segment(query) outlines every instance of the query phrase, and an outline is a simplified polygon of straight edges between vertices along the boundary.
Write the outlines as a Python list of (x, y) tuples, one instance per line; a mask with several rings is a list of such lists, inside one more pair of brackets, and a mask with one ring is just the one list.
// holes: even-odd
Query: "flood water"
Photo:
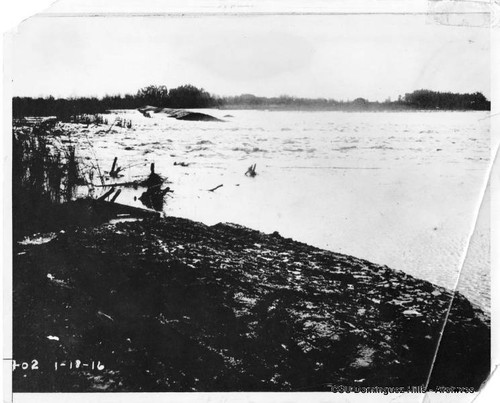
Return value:
[[(490, 159), (490, 132), (486, 112), (386, 112), (370, 113), (201, 110), (226, 121), (222, 122), (202, 122), (180, 121), (159, 113), (148, 119), (136, 111), (116, 111), (106, 116), (110, 124), (117, 115), (132, 120), (132, 128), (89, 128), (76, 124), (72, 140), (87, 163), (97, 161), (101, 170), (109, 170), (114, 157), (118, 157), (118, 165), (125, 167), (121, 181), (132, 181), (147, 176), (150, 163), (154, 162), (156, 172), (168, 178), (174, 193), (165, 200), (164, 212), (168, 215), (184, 217), (206, 223), (233, 222), (269, 233), (277, 231), (282, 235), (326, 249), (370, 260), (450, 288), (455, 288), (464, 258), (466, 262), (457, 288), (470, 299), (489, 312), (489, 218), (487, 205), (470, 242), (469, 254), (465, 255), (485, 186)], [(125, 189), (116, 201), (142, 207), (138, 198), (143, 190)], [(257, 177), (243, 175), (251, 164), (256, 164)], [(184, 161), (188, 166), (173, 165)], [(213, 192), (207, 190), (223, 185)]]

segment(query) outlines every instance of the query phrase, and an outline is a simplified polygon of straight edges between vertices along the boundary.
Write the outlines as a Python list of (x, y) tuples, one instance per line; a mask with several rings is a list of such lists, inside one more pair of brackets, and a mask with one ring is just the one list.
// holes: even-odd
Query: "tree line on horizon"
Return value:
[(250, 94), (223, 97), (212, 95), (203, 89), (190, 85), (183, 85), (169, 90), (166, 86), (150, 85), (139, 90), (134, 94), (105, 96), (101, 98), (93, 97), (63, 98), (45, 97), (46, 98), (16, 97), (12, 98), (13, 117), (18, 118), (28, 116), (56, 116), (62, 119), (66, 119), (74, 115), (104, 113), (109, 110), (116, 109), (136, 109), (147, 105), (166, 108), (207, 108), (240, 109), (315, 110), (354, 111), (413, 110), (490, 110), (491, 104), (481, 92), (462, 94), (447, 92), (440, 92), (422, 89), (407, 93), (394, 101), (388, 99), (384, 102), (370, 101), (364, 98), (357, 98), (351, 101), (338, 101), (333, 99), (319, 98), (312, 99), (288, 96), (270, 97), (261, 97)]

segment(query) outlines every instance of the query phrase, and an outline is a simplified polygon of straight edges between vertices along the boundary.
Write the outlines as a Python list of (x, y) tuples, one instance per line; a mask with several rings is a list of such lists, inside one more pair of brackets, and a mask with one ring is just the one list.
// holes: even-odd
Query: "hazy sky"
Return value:
[(165, 84), (169, 88), (188, 83), (201, 87), (214, 94), (231, 95), (246, 93), (268, 96), (287, 94), (296, 96), (347, 99), (363, 97), (373, 100), (382, 100), (422, 88), (444, 91), (463, 92), (480, 91), (490, 97), (489, 29), (448, 26), (432, 23), (425, 15), (334, 15), (330, 16), (293, 16), (127, 17), (43, 17), (33, 18), (21, 24), (13, 42), (14, 96), (66, 96), (135, 93), (139, 87), (151, 84)]

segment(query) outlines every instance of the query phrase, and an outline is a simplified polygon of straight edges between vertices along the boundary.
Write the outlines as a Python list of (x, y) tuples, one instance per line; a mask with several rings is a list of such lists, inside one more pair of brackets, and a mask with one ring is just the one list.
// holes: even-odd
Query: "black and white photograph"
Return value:
[(64, 1), (22, 22), (8, 35), (5, 57), (10, 91), (3, 98), (11, 107), (8, 157), (10, 166), (11, 264), (10, 270), (11, 326), (10, 379), (13, 394), (34, 394), (104, 392), (111, 397), (120, 392), (325, 392), (333, 400), (366, 393), (418, 401), (428, 393), (469, 403), (477, 396), (492, 371), (490, 174), (494, 160), (490, 13), (400, 12), (295, 12), (291, 9), (257, 12), (199, 7), (197, 12), (164, 8), (162, 13), (122, 12), (69, 12)]

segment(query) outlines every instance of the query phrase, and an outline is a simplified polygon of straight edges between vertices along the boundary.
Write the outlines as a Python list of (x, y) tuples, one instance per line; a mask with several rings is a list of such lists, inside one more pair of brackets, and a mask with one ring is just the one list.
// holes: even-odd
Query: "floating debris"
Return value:
[(256, 164), (252, 164), (245, 173), (245, 176), (255, 177), (257, 175), (256, 170)]
[(208, 191), (213, 192), (218, 189), (224, 186), (222, 185), (224, 184), (221, 184), (213, 188), (208, 190)]

